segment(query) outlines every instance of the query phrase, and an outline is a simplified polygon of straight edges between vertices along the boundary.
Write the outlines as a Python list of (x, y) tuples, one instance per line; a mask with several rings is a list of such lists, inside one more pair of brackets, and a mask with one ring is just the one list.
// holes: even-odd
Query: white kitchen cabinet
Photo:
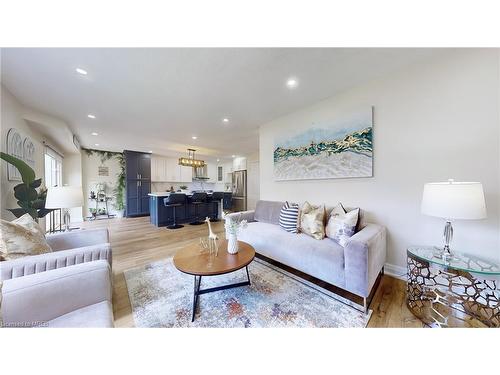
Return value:
[(171, 182), (181, 182), (180, 169), (180, 167), (178, 163), (178, 160), (174, 158), (166, 158), (166, 181)]
[(192, 182), (193, 174), (193, 167), (179, 166), (180, 170), (180, 181), (178, 182)]
[(151, 180), (154, 182), (166, 181), (167, 179), (166, 168), (166, 158), (156, 156), (152, 156), (151, 161)]
[(233, 171), (244, 170), (248, 169), (247, 168), (247, 161), (245, 157), (238, 157), (233, 159)]
[(218, 182), (217, 181), (217, 165), (214, 163), (209, 163), (206, 165), (207, 169), (207, 177), (210, 178), (206, 181), (212, 183)]
[(154, 182), (181, 182), (183, 183), (192, 182), (193, 168), (191, 167), (180, 166), (178, 163), (178, 159), (174, 158), (161, 157), (157, 156), (153, 156), (151, 159), (151, 180)]

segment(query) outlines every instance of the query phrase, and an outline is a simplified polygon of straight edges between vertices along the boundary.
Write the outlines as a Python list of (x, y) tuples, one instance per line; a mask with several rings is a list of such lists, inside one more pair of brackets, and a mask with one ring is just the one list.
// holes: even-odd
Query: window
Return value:
[(222, 166), (218, 166), (217, 169), (217, 180), (218, 182), (222, 182), (223, 180), (223, 168)]
[[(51, 148), (46, 145), (44, 158), (45, 162), (45, 179), (44, 177), (45, 186), (48, 188), (62, 185), (62, 156)], [(61, 225), (61, 215), (59, 211), (54, 211), (46, 216), (46, 229), (48, 232), (60, 229)]]

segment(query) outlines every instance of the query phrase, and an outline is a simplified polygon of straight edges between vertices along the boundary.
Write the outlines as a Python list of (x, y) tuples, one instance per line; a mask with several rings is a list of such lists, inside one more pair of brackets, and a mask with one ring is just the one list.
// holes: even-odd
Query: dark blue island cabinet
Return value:
[(151, 154), (125, 150), (124, 152), (124, 156), (126, 175), (126, 217), (143, 216), (147, 216), (150, 212), (149, 197), (148, 195), (151, 190)]
[[(218, 202), (208, 200), (206, 203), (197, 206), (196, 210), (197, 216), (195, 213), (195, 207), (188, 201), (183, 206), (177, 207), (175, 211), (176, 217), (176, 222), (180, 224), (194, 222), (197, 218), (203, 221), (205, 217), (209, 217), (211, 219), (216, 219), (218, 216)], [(149, 198), (150, 222), (154, 225), (159, 227), (173, 224), (173, 217), (174, 211), (172, 207), (165, 207), (164, 202), (165, 196), (150, 195)]]

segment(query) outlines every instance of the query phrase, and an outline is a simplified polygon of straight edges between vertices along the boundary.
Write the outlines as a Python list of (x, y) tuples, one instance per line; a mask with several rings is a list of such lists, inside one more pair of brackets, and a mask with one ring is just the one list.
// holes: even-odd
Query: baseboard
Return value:
[(406, 267), (403, 267), (387, 263), (386, 263), (384, 267), (384, 271), (387, 275), (406, 281), (406, 271), (407, 273)]

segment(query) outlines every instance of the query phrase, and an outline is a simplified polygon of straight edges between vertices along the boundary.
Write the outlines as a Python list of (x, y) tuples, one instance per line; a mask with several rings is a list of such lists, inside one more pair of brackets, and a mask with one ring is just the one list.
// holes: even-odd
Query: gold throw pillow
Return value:
[(0, 220), (0, 259), (9, 260), (31, 255), (35, 255), (52, 252), (51, 247), (47, 244), (43, 230), (39, 225), (28, 213), (11, 222), (4, 220)]
[(322, 240), (325, 236), (324, 218), (325, 214), (325, 210), (323, 205), (319, 206), (315, 206), (311, 205), (306, 201), (303, 205), (300, 212), (300, 231), (318, 240)]

